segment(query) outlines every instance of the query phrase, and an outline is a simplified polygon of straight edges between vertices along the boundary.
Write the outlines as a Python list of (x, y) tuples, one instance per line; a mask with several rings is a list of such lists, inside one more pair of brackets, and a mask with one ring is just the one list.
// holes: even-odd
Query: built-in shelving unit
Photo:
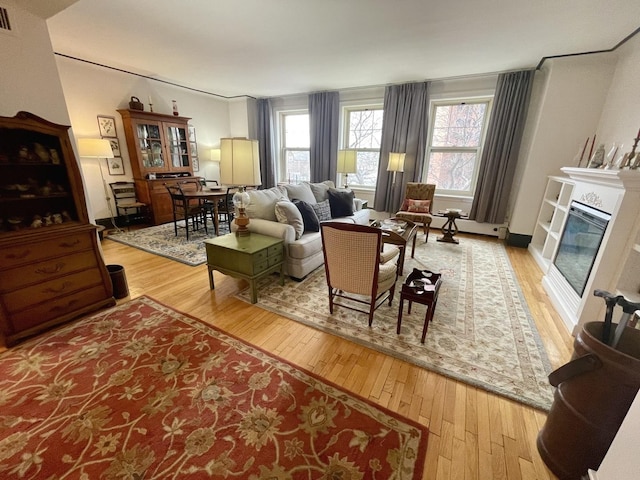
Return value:
[(574, 183), (568, 177), (550, 176), (547, 181), (547, 185), (539, 212), (531, 242), (528, 248), (542, 270), (546, 272), (556, 252), (559, 240), (566, 218), (571, 199)]

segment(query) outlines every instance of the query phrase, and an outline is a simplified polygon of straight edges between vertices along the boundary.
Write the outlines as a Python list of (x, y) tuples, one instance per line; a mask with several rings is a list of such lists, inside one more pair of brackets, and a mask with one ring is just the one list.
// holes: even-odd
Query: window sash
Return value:
[[(343, 124), (342, 132), (344, 148), (356, 151), (357, 158), (361, 158), (361, 154), (368, 155), (373, 154), (378, 156), (375, 168), (366, 168), (362, 162), (357, 163), (358, 172), (349, 174), (349, 185), (356, 188), (374, 190), (376, 186), (380, 148), (362, 147), (352, 146), (352, 140), (349, 135), (352, 133), (351, 122), (351, 114), (366, 111), (379, 111), (382, 115), (383, 105), (379, 104), (368, 104), (366, 105), (353, 105), (344, 107)], [(338, 174), (340, 183), (344, 184), (345, 174)], [(381, 130), (382, 125), (380, 123), (380, 128), (375, 130), (380, 130), (380, 137), (378, 141), (380, 144), (382, 135)], [(361, 182), (365, 177), (369, 178), (369, 183)]]

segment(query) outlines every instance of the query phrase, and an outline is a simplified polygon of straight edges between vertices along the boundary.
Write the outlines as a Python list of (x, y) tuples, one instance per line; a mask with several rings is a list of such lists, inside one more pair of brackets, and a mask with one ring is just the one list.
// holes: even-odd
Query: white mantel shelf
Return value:
[(560, 168), (566, 175), (575, 180), (599, 185), (622, 188), (632, 191), (640, 190), (640, 170), (612, 170), (568, 167)]

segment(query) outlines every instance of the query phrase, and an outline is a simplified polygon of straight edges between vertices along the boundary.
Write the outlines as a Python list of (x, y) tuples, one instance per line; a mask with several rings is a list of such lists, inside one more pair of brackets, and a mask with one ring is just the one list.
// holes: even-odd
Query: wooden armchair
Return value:
[(425, 242), (427, 242), (429, 230), (432, 219), (431, 213), (433, 210), (433, 202), (436, 184), (429, 184), (412, 182), (408, 182), (406, 186), (405, 198), (400, 210), (394, 215), (398, 218), (410, 221), (417, 224), (422, 224), (425, 235)]
[[(368, 314), (368, 325), (372, 325), (374, 311), (388, 299), (390, 306), (393, 299), (398, 272), (396, 262), (392, 260), (400, 253), (395, 246), (386, 246), (396, 250), (390, 256), (388, 247), (382, 260), (381, 256), (382, 232), (379, 228), (355, 224), (338, 222), (321, 222), (321, 231), (325, 270), (329, 294), (329, 311), (333, 315), (334, 305)], [(368, 309), (357, 308), (358, 304), (366, 305)], [(345, 301), (336, 302), (336, 298), (344, 299)]]

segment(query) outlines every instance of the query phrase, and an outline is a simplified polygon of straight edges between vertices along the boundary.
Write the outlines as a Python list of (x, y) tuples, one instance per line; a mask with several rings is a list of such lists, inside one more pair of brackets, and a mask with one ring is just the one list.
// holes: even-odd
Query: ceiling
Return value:
[(480, 74), (535, 67), (543, 57), (611, 49), (640, 26), (640, 1), (636, 0), (307, 0), (77, 0), (25, 0), (26, 8), (47, 18), (54, 52), (225, 96), (245, 95), (263, 97)]

